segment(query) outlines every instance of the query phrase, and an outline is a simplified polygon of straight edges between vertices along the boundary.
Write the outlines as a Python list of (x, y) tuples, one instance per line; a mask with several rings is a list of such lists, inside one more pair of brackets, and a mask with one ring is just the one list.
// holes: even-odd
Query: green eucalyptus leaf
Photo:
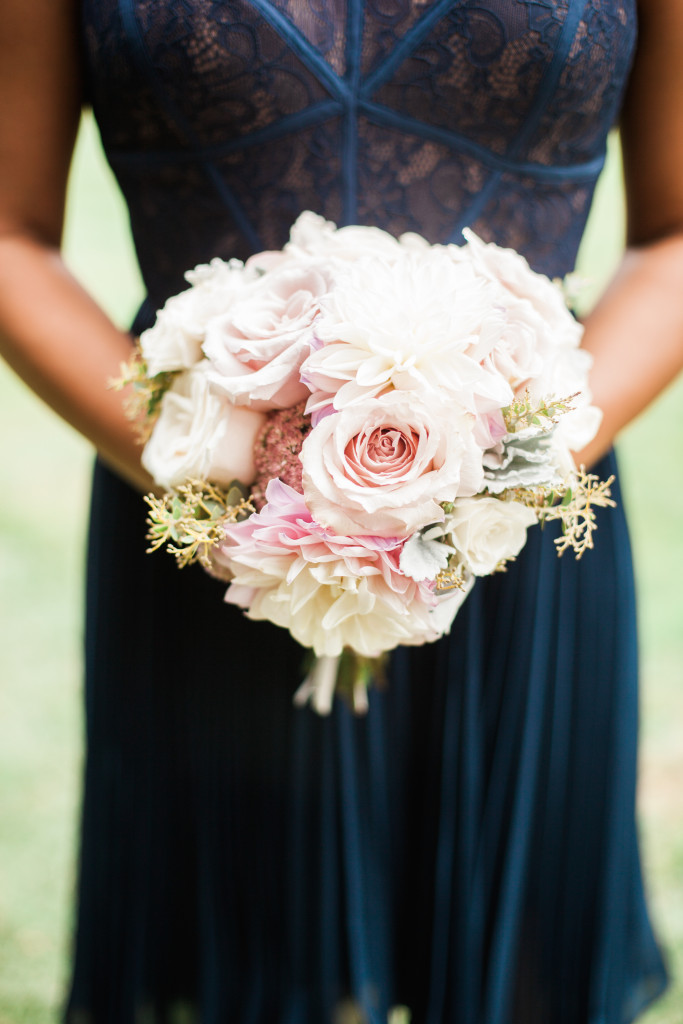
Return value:
[(208, 518), (212, 520), (220, 519), (225, 513), (225, 509), (221, 503), (213, 499), (207, 499), (205, 502), (205, 506), (208, 513)]
[(231, 484), (226, 497), (226, 504), (229, 506), (233, 506), (238, 505), (245, 499), (246, 495), (242, 486), (233, 482)]

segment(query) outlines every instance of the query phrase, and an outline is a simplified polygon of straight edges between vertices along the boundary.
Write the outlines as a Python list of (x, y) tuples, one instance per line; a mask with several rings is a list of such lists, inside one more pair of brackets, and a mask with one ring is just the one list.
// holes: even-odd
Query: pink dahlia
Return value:
[(272, 480), (267, 487), (265, 508), (248, 519), (226, 528), (226, 541), (216, 550), (215, 557), (232, 574), (233, 580), (224, 599), (243, 608), (250, 619), (271, 621), (289, 630), (296, 640), (319, 656), (337, 656), (348, 646), (363, 656), (376, 657), (400, 644), (431, 642), (444, 632), (443, 616), (436, 611), (440, 603), (429, 582), (418, 582), (406, 576), (398, 567), (402, 541), (391, 537), (350, 537), (333, 534), (314, 521), (301, 494), (279, 480)]

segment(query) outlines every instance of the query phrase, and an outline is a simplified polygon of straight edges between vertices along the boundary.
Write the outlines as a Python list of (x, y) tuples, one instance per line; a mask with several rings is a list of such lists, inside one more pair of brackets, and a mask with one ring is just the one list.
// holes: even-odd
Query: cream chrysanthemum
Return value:
[(481, 363), (493, 350), (505, 327), (505, 308), (495, 284), (476, 274), (470, 264), (453, 260), (447, 248), (436, 247), (429, 250), (402, 250), (392, 262), (380, 258), (360, 259), (339, 271), (332, 292), (322, 302), (322, 313), (314, 328), (320, 347), (303, 363), (302, 378), (314, 393), (307, 408), (315, 413), (332, 404), (335, 410), (393, 389), (417, 392), (427, 401), (435, 394), (448, 398), (466, 412), (483, 412), (506, 405), (513, 397), (508, 383)]

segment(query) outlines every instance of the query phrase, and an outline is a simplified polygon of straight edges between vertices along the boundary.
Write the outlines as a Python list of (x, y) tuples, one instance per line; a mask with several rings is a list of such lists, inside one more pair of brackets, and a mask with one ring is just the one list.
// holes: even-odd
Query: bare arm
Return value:
[[(137, 486), (147, 489), (151, 482), (139, 465), (139, 449), (122, 408), (121, 395), (105, 388), (129, 352), (129, 339), (113, 325), (67, 272), (58, 254), (68, 167), (79, 116), (80, 98), (75, 0), (4, 0), (0, 40), (0, 93), (5, 101), (0, 133), (0, 340), (5, 357), (40, 396), (94, 442), (107, 461)], [(599, 436), (579, 457), (590, 463), (607, 448), (617, 433), (674, 377), (683, 364), (683, 151), (683, 119), (679, 116), (683, 90), (683, 5), (676, 0), (642, 0), (640, 45), (623, 120), (623, 134), (629, 214), (629, 252), (612, 286), (586, 323), (585, 346), (596, 355), (592, 381), (595, 398), (606, 414)]]
[(613, 283), (586, 322), (585, 347), (594, 354), (595, 362), (591, 378), (595, 402), (604, 410), (604, 420), (598, 437), (577, 457), (589, 465), (608, 448), (616, 434), (674, 378), (683, 366), (683, 108), (683, 4), (678, 0), (641, 0), (638, 52), (621, 121), (628, 211), (628, 250)]
[(130, 338), (117, 329), (69, 273), (59, 256), (67, 175), (80, 114), (80, 83), (76, 0), (4, 0), (0, 37), (0, 94), (4, 98), (0, 129), (0, 346), (3, 355), (24, 380), (52, 407), (94, 443), (108, 463), (139, 488), (150, 489), (151, 481), (139, 464), (140, 451), (131, 426), (124, 414), (121, 394), (107, 390), (107, 383), (130, 353)]

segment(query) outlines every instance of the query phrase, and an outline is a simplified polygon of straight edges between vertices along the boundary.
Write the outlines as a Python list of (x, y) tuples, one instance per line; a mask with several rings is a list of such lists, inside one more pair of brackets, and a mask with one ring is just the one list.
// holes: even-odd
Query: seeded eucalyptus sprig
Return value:
[(595, 519), (595, 508), (615, 507), (616, 503), (611, 497), (610, 485), (614, 482), (614, 475), (602, 482), (597, 475), (586, 472), (582, 465), (574, 478), (552, 488), (543, 486), (513, 489), (501, 496), (507, 496), (534, 509), (541, 524), (557, 520), (561, 523), (562, 535), (554, 540), (559, 556), (571, 547), (574, 552), (576, 559), (580, 559), (585, 551), (594, 548), (593, 534), (597, 526)]
[(149, 553), (166, 546), (169, 553), (175, 556), (178, 566), (182, 568), (197, 561), (205, 567), (211, 567), (210, 550), (225, 538), (224, 525), (243, 520), (256, 510), (251, 503), (248, 490), (238, 481), (233, 481), (227, 489), (202, 481), (190, 480), (160, 498), (150, 494), (144, 498), (150, 508), (147, 520), (149, 527), (147, 538), (150, 542)]
[(112, 379), (109, 383), (109, 387), (118, 391), (130, 386), (131, 391), (125, 402), (125, 414), (136, 426), (139, 443), (143, 444), (148, 440), (159, 413), (162, 398), (180, 371), (166, 371), (150, 377), (141, 349), (136, 345), (128, 362), (121, 364), (119, 377)]
[(559, 556), (570, 548), (574, 551), (576, 559), (580, 559), (585, 551), (593, 548), (593, 532), (597, 528), (594, 509), (598, 507), (615, 507), (616, 503), (611, 497), (610, 487), (614, 480), (613, 474), (605, 481), (601, 481), (597, 475), (586, 473), (584, 466), (579, 469), (576, 482), (573, 487), (567, 487), (558, 503), (550, 504), (541, 514), (541, 523), (559, 519), (562, 527), (562, 536), (554, 540)]
[(437, 575), (435, 579), (435, 592), (439, 595), (449, 593), (455, 590), (465, 590), (468, 581), (462, 566), (457, 565), (453, 568), (449, 566), (447, 569), (441, 570)]
[(531, 426), (536, 426), (548, 431), (556, 423), (559, 417), (573, 409), (572, 401), (578, 396), (578, 392), (567, 397), (548, 401), (542, 399), (537, 405), (533, 405), (528, 389), (521, 398), (515, 398), (511, 404), (503, 409), (502, 413), (508, 433), (517, 433)]

